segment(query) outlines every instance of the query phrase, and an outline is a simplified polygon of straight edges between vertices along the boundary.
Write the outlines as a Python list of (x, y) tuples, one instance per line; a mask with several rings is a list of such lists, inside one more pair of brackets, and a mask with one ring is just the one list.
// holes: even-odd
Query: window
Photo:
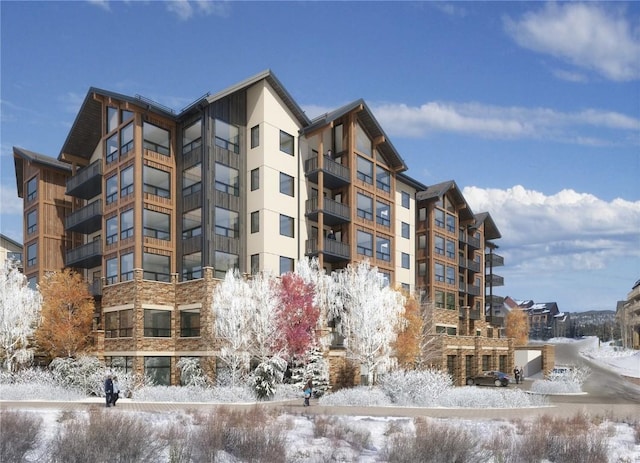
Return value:
[(385, 287), (389, 286), (389, 285), (391, 281), (391, 276), (389, 272), (384, 271), (380, 271), (379, 274), (381, 275), (382, 279), (382, 286)]
[(440, 263), (436, 263), (435, 266), (435, 280), (438, 282), (444, 282), (445, 280), (445, 267), (444, 265)]
[(408, 192), (402, 191), (401, 194), (401, 203), (402, 207), (409, 209), (410, 207), (410, 196)]
[(357, 193), (357, 213), (358, 217), (364, 218), (366, 220), (373, 220), (373, 199), (360, 193)]
[(109, 133), (117, 128), (118, 124), (118, 109), (113, 107), (107, 107), (107, 133)]
[(251, 191), (254, 191), (260, 188), (260, 181), (259, 168), (256, 168), (251, 171)]
[(260, 216), (259, 211), (255, 211), (251, 213), (251, 226), (250, 224), (251, 229), (251, 233), (256, 233), (260, 231)]
[(482, 358), (482, 367), (483, 371), (489, 371), (490, 369), (490, 355), (483, 355)]
[(444, 255), (445, 253), (445, 240), (443, 237), (439, 236), (436, 235), (434, 241), (435, 253), (440, 255)]
[(294, 259), (286, 257), (280, 256), (280, 275), (281, 275), (288, 272), (293, 272), (294, 270)]
[(126, 110), (121, 110), (121, 121), (122, 123), (125, 122), (134, 117), (134, 113), (130, 111)]
[(217, 207), (215, 209), (215, 235), (224, 236), (230, 238), (237, 238), (239, 233), (239, 217), (237, 212)]
[(334, 145), (336, 153), (341, 153), (343, 150), (343, 126), (341, 123), (334, 126), (334, 132), (333, 136), (334, 140)]
[(420, 235), (418, 235), (418, 248), (421, 249), (425, 249), (426, 247), (426, 241), (427, 243), (426, 235), (422, 234)]
[(387, 170), (380, 166), (376, 166), (376, 184), (377, 188), (382, 190), (386, 192), (390, 192), (390, 174)]
[(201, 252), (195, 252), (197, 253), (187, 254), (183, 256), (182, 279), (185, 280), (189, 280), (202, 278), (202, 267)]
[(235, 169), (219, 163), (215, 163), (215, 189), (233, 196), (239, 196), (239, 172)]
[(143, 232), (145, 237), (148, 237), (163, 240), (170, 240), (170, 215), (154, 211), (148, 209), (144, 209), (143, 214)]
[(130, 209), (120, 214), (120, 239), (123, 240), (128, 238), (133, 237), (133, 229), (134, 225), (133, 214), (133, 209)]
[(132, 337), (133, 333), (133, 309), (127, 309), (119, 312), (119, 337)]
[(118, 238), (118, 231), (117, 216), (114, 216), (106, 219), (106, 244), (109, 245), (117, 242)]
[(294, 197), (294, 179), (293, 177), (281, 172), (280, 175), (280, 193), (293, 197)]
[(410, 284), (405, 283), (401, 283), (401, 288), (404, 293), (409, 294), (411, 293), (410, 288)]
[(27, 201), (31, 201), (37, 198), (37, 177), (32, 177), (27, 183)]
[(162, 128), (148, 122), (144, 122), (143, 127), (143, 148), (150, 150), (166, 156), (170, 156), (170, 132)]
[(134, 148), (134, 128), (133, 123), (130, 123), (121, 130), (120, 155), (120, 156), (124, 156), (126, 154)]
[(252, 254), (250, 258), (250, 263), (251, 273), (254, 274), (258, 273), (260, 270), (260, 258), (259, 254)]
[(118, 189), (117, 180), (117, 175), (114, 175), (106, 179), (106, 186), (105, 190), (106, 194), (106, 204), (109, 204), (117, 200)]
[(444, 308), (445, 297), (445, 293), (442, 291), (436, 290), (435, 293), (435, 306), (438, 308)]
[(186, 309), (180, 311), (180, 337), (200, 337), (200, 308), (195, 308), (193, 309)]
[(402, 252), (404, 253), (401, 253), (401, 262), (402, 268), (409, 269), (410, 269), (410, 255), (406, 253)]
[(128, 253), (121, 256), (120, 261), (120, 267), (121, 265), (120, 274), (120, 281), (127, 281), (133, 279), (133, 268), (134, 264), (133, 257), (134, 257), (133, 253)]
[(183, 188), (182, 192), (183, 196), (186, 196), (201, 191), (202, 166), (201, 162), (183, 171)]
[(144, 269), (143, 279), (150, 280), (168, 282), (170, 281), (170, 260), (169, 256), (164, 256), (145, 252), (143, 255), (143, 271)]
[(260, 142), (260, 134), (259, 125), (257, 125), (251, 128), (251, 147), (252, 149), (258, 147)]
[(357, 178), (362, 181), (369, 184), (373, 184), (373, 180), (372, 176), (373, 174), (373, 163), (360, 156), (357, 156)]
[(291, 135), (281, 130), (280, 133), (280, 151), (281, 151), (293, 156), (294, 154), (294, 137)]
[(418, 213), (418, 220), (422, 222), (426, 221), (427, 215), (427, 209), (423, 207), (424, 208), (419, 208)]
[(215, 277), (220, 279), (224, 278), (228, 270), (235, 269), (239, 268), (239, 259), (238, 255), (222, 252), (217, 250), (214, 255), (214, 259)]
[(446, 245), (446, 254), (448, 258), (455, 258), (455, 244), (453, 241), (449, 240), (447, 240)]
[(294, 218), (290, 217), (280, 213), (280, 235), (289, 237), (294, 238)]
[(435, 225), (440, 228), (445, 228), (445, 224), (444, 217), (445, 216), (444, 211), (443, 211), (439, 209), (435, 209)]
[(446, 309), (451, 310), (455, 310), (455, 294), (453, 293), (446, 293)]
[(144, 374), (150, 378), (154, 385), (165, 386), (170, 386), (171, 357), (144, 357)]
[(456, 227), (456, 223), (455, 216), (451, 215), (452, 214), (447, 214), (446, 217), (446, 227), (447, 231), (451, 232), (455, 232)]
[(26, 220), (27, 230), (27, 234), (31, 234), (37, 231), (37, 209), (34, 209), (27, 214)]
[(118, 135), (119, 134), (115, 133), (106, 140), (105, 148), (106, 150), (106, 163), (108, 164), (113, 162), (118, 159)]
[(144, 309), (144, 337), (171, 337), (171, 310)]
[(183, 155), (202, 146), (202, 121), (203, 120), (199, 119), (184, 129), (183, 134), (183, 145), (182, 149)]
[(114, 257), (106, 260), (106, 284), (113, 284), (117, 282), (117, 275), (118, 271), (117, 264), (117, 258)]
[(219, 119), (215, 119), (215, 145), (233, 152), (235, 153), (239, 153), (239, 130), (237, 126), (231, 125)]
[(376, 239), (376, 258), (387, 262), (391, 260), (390, 247), (390, 240), (386, 238), (378, 237)]
[(129, 166), (121, 171), (120, 176), (120, 196), (123, 197), (133, 194), (134, 190), (134, 184), (133, 166)]
[(410, 239), (410, 224), (403, 222), (401, 224), (401, 234), (402, 238)]
[(361, 153), (370, 156), (372, 155), (372, 145), (370, 139), (364, 130), (358, 122), (356, 125), (356, 150)]
[(145, 165), (143, 168), (143, 186), (144, 192), (165, 198), (170, 198), (170, 174), (168, 172)]
[(418, 274), (423, 277), (427, 275), (427, 266), (426, 262), (420, 262), (418, 265)]
[(133, 356), (114, 356), (112, 357), (105, 357), (105, 364), (111, 368), (118, 369), (127, 373), (133, 373)]
[(372, 257), (373, 255), (373, 238), (372, 234), (358, 230), (357, 233), (357, 252), (362, 255)]
[(381, 225), (388, 227), (390, 227), (391, 223), (390, 218), (390, 205), (376, 200), (376, 222)]
[(37, 264), (37, 252), (38, 250), (37, 243), (32, 243), (34, 244), (30, 244), (27, 248), (27, 265), (28, 267), (33, 266)]
[(105, 313), (104, 318), (104, 326), (105, 338), (114, 338), (118, 337), (118, 311), (109, 312)]
[(200, 236), (202, 231), (201, 222), (202, 224), (201, 215), (201, 207), (184, 213), (183, 215), (182, 232), (182, 238), (187, 239), (196, 236)]

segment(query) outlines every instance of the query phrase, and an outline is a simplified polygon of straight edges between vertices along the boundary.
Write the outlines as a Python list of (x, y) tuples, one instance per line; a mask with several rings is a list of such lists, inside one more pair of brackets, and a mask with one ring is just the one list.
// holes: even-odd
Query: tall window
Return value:
[(376, 221), (377, 223), (386, 227), (390, 227), (391, 223), (390, 216), (390, 205), (376, 200)]
[(254, 191), (260, 188), (260, 181), (259, 168), (254, 168), (256, 169), (251, 170), (251, 191)]
[(105, 149), (106, 151), (105, 156), (107, 164), (114, 162), (118, 159), (118, 135), (119, 134), (115, 133), (106, 140)]
[(183, 145), (182, 149), (184, 155), (185, 154), (202, 146), (202, 121), (203, 120), (199, 119), (184, 129), (183, 134)]
[(121, 130), (120, 156), (124, 156), (126, 154), (134, 148), (134, 128), (133, 123), (130, 123)]
[(445, 267), (443, 264), (437, 263), (435, 265), (435, 280), (438, 282), (444, 282), (445, 280)]
[(294, 154), (294, 137), (291, 135), (281, 130), (280, 133), (280, 151), (281, 151), (293, 156)]
[(427, 266), (426, 262), (420, 262), (418, 265), (418, 272), (419, 276), (423, 277), (427, 275)]
[(119, 337), (132, 337), (133, 333), (133, 309), (127, 309), (119, 312)]
[(106, 204), (109, 204), (117, 200), (118, 190), (117, 175), (113, 175), (108, 178), (107, 177), (105, 190), (106, 194)]
[(144, 309), (144, 337), (171, 337), (171, 310)]
[(334, 146), (336, 154), (340, 153), (344, 150), (343, 143), (343, 124), (338, 124), (334, 126), (334, 132), (333, 136), (334, 140)]
[(134, 117), (134, 113), (130, 111), (126, 110), (121, 110), (121, 123), (122, 123), (126, 122)]
[(235, 254), (232, 254), (219, 251), (215, 251), (214, 258), (215, 277), (220, 279), (224, 278), (228, 270), (233, 269), (239, 268), (239, 256)]
[(401, 234), (402, 238), (410, 239), (410, 224), (403, 222), (401, 224)]
[(250, 258), (250, 261), (251, 273), (254, 274), (258, 273), (260, 270), (260, 255), (258, 254), (252, 254)]
[(446, 293), (446, 309), (451, 310), (455, 310), (455, 294), (453, 293)]
[(134, 190), (134, 177), (133, 166), (129, 166), (121, 171), (120, 176), (120, 196), (123, 197), (133, 194)]
[(200, 308), (194, 308), (192, 309), (185, 309), (180, 311), (180, 337), (200, 337)]
[(143, 184), (144, 192), (165, 198), (170, 198), (170, 174), (168, 172), (145, 165), (143, 168)]
[(33, 177), (27, 181), (27, 201), (31, 201), (37, 198), (37, 177)]
[(250, 227), (251, 233), (256, 233), (260, 231), (260, 216), (259, 211), (255, 211), (251, 213), (250, 223), (251, 221)]
[(280, 235), (289, 237), (294, 238), (294, 218), (290, 217), (280, 213)]
[(402, 207), (409, 209), (410, 207), (410, 195), (408, 192), (402, 191), (401, 194), (401, 203)]
[(357, 178), (362, 181), (369, 184), (373, 184), (373, 163), (360, 156), (357, 156)]
[(453, 241), (449, 240), (447, 240), (446, 245), (446, 254), (448, 258), (455, 258), (455, 244)]
[(37, 209), (34, 209), (27, 214), (26, 220), (27, 230), (27, 234), (31, 234), (37, 231)]
[(371, 157), (372, 153), (372, 146), (370, 138), (358, 122), (356, 125), (356, 150), (361, 153)]
[(435, 253), (440, 255), (444, 255), (445, 253), (445, 240), (443, 237), (439, 236), (435, 236), (434, 244), (435, 248)]
[(456, 223), (455, 216), (451, 215), (452, 214), (447, 214), (446, 217), (446, 227), (447, 231), (451, 232), (455, 232), (456, 228)]
[(134, 225), (133, 209), (130, 209), (120, 214), (120, 239), (123, 240), (128, 238), (133, 237)]
[(183, 213), (182, 234), (182, 238), (187, 239), (196, 236), (201, 236), (202, 231), (201, 207), (193, 210)]
[(115, 243), (118, 239), (118, 229), (117, 216), (114, 216), (107, 219), (105, 224), (106, 226), (106, 244), (109, 245)]
[(255, 148), (259, 146), (260, 140), (260, 134), (259, 125), (257, 125), (251, 128), (251, 148)]
[(235, 169), (219, 163), (215, 163), (215, 189), (233, 196), (239, 196), (239, 172)]
[(125, 281), (133, 279), (133, 270), (134, 262), (133, 257), (134, 257), (133, 253), (128, 253), (121, 256), (120, 261), (121, 270), (120, 271), (120, 281)]
[(107, 107), (107, 133), (109, 133), (117, 128), (118, 124), (118, 109), (113, 107)]
[(143, 146), (144, 148), (166, 156), (170, 156), (170, 133), (169, 131), (148, 122), (144, 122), (143, 127)]
[(144, 374), (152, 380), (155, 385), (167, 386), (170, 385), (171, 361), (171, 357), (144, 357)]
[(106, 276), (105, 276), (107, 284), (113, 284), (117, 282), (118, 267), (117, 264), (117, 258), (114, 257), (106, 260)]
[(215, 119), (215, 144), (220, 147), (226, 149), (235, 153), (239, 153), (239, 128), (219, 119)]
[(144, 236), (147, 237), (163, 240), (170, 240), (170, 215), (154, 211), (148, 209), (144, 209), (143, 214), (143, 228)]
[(390, 240), (386, 238), (378, 237), (376, 239), (376, 258), (387, 262), (391, 260), (390, 247)]
[(170, 260), (169, 256), (166, 256), (144, 252), (143, 257), (143, 261), (144, 279), (157, 281), (168, 282), (170, 281)]
[(294, 195), (294, 178), (291, 176), (281, 172), (280, 175), (280, 193), (293, 197)]
[(183, 196), (185, 196), (201, 191), (202, 166), (201, 162), (183, 171), (183, 188), (182, 192)]
[(435, 304), (437, 308), (444, 308), (445, 306), (445, 294), (443, 291), (437, 290), (435, 292)]
[(216, 235), (224, 236), (230, 238), (237, 238), (239, 233), (239, 216), (237, 212), (217, 207), (215, 209), (215, 231)]
[(440, 228), (445, 228), (445, 218), (444, 220), (445, 215), (444, 211), (443, 211), (439, 209), (435, 209), (434, 219), (435, 221), (435, 225)]
[(401, 253), (401, 262), (402, 268), (409, 269), (410, 267), (410, 255), (407, 253), (403, 253), (405, 252)]
[(373, 255), (373, 235), (369, 233), (358, 230), (357, 233), (357, 253), (365, 256), (372, 257)]
[(382, 190), (386, 192), (390, 192), (390, 174), (387, 170), (380, 166), (376, 166), (376, 184), (377, 188)]
[(114, 338), (118, 337), (118, 311), (109, 312), (105, 313), (104, 318), (104, 326), (105, 338)]
[(37, 252), (38, 250), (37, 243), (32, 243), (34, 244), (30, 244), (27, 248), (27, 265), (28, 267), (33, 266), (37, 264)]
[(455, 284), (455, 271), (454, 267), (447, 266), (446, 269), (446, 283), (451, 285)]
[(183, 261), (182, 276), (183, 280), (190, 280), (195, 279), (202, 278), (202, 265), (201, 252), (195, 252), (197, 253), (187, 254), (183, 256)]
[(293, 272), (294, 270), (294, 259), (282, 256), (280, 256), (280, 275), (281, 275), (288, 272)]
[(426, 221), (427, 215), (427, 209), (423, 207), (418, 209), (418, 219), (421, 223), (422, 222)]
[(358, 217), (364, 218), (366, 220), (373, 220), (373, 200), (369, 197), (358, 192), (357, 197), (357, 213)]

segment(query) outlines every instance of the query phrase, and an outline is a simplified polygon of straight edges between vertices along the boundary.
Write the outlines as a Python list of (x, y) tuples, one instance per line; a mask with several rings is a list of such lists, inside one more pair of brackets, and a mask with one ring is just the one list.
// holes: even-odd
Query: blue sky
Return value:
[(521, 299), (558, 302), (560, 310), (614, 309), (640, 275), (640, 3), (450, 2), (104, 2), (1, 2), (0, 232), (21, 242), (21, 201), (17, 198), (11, 147), (16, 146), (57, 157), (87, 89), (94, 86), (129, 95), (141, 94), (178, 111), (206, 92), (214, 92), (270, 68), (310, 117), (363, 97), (410, 168), (407, 174), (428, 185), (454, 178), (475, 212), (490, 211), (503, 235), (499, 250), (507, 264), (498, 271), (507, 281), (499, 293)]

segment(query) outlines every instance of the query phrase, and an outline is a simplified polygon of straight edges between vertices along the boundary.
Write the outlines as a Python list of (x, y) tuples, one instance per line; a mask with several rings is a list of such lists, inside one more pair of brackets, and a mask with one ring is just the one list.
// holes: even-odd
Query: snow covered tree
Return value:
[(517, 346), (527, 345), (529, 332), (529, 324), (528, 315), (522, 310), (515, 308), (508, 313), (505, 318), (505, 333), (507, 337), (514, 338), (514, 344)]
[(249, 283), (251, 294), (251, 301), (252, 315), (250, 321), (250, 330), (251, 334), (250, 351), (252, 357), (262, 363), (274, 357), (283, 355), (284, 337), (277, 322), (277, 314), (280, 304), (280, 292), (278, 280), (272, 275), (266, 272), (262, 272), (253, 276)]
[(28, 346), (30, 337), (34, 334), (39, 318), (42, 301), (41, 294), (37, 291), (29, 288), (26, 276), (19, 271), (14, 264), (8, 263), (0, 271), (0, 359), (2, 363), (2, 368), (7, 371), (13, 371), (15, 366), (29, 362), (33, 357), (33, 352)]
[(226, 275), (224, 280), (216, 286), (213, 296), (211, 309), (214, 315), (214, 331), (221, 344), (219, 358), (226, 366), (229, 378), (222, 378), (218, 375), (218, 383), (227, 382), (232, 386), (236, 386), (244, 375), (248, 373), (250, 364), (250, 352), (252, 333), (251, 329), (253, 313), (251, 293), (248, 282), (237, 271), (229, 270)]
[(435, 333), (434, 319), (435, 305), (432, 301), (422, 298), (419, 302), (419, 309), (422, 322), (422, 331), (420, 335), (419, 347), (420, 353), (417, 364), (417, 368), (421, 370), (431, 368), (435, 366), (443, 368), (442, 361), (442, 335)]
[(84, 352), (90, 343), (94, 309), (94, 301), (89, 291), (88, 285), (81, 275), (69, 269), (65, 269), (61, 271), (49, 272), (40, 284), (40, 289), (43, 299), (41, 324), (36, 332), (36, 339), (40, 348), (52, 358), (61, 357), (75, 357)]
[(392, 352), (392, 347), (396, 340), (401, 315), (404, 311), (405, 298), (402, 294), (388, 287), (383, 276), (376, 267), (371, 268), (368, 260), (357, 264), (351, 264), (345, 269), (334, 274), (342, 295), (342, 309), (340, 315), (340, 330), (345, 337), (347, 356), (356, 361), (366, 368), (368, 384), (373, 385), (379, 369), (384, 365), (389, 363)]
[(406, 299), (405, 310), (401, 320), (401, 327), (396, 340), (395, 347), (396, 356), (399, 366), (404, 369), (412, 369), (417, 365), (421, 350), (421, 341), (423, 330), (423, 321), (418, 303), (414, 297), (411, 296)]

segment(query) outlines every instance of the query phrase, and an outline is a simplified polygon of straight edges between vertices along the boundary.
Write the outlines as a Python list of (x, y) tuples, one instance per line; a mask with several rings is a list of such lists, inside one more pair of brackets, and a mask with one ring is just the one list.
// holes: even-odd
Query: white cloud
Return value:
[(197, 0), (193, 1), (185, 0), (172, 0), (167, 3), (167, 10), (172, 13), (176, 14), (181, 20), (186, 20), (191, 19), (194, 15), (199, 14), (207, 16), (210, 15), (214, 15), (224, 17), (228, 16), (230, 11), (230, 7), (228, 3), (208, 0)]
[(550, 3), (537, 11), (528, 13), (516, 20), (507, 17), (504, 21), (505, 29), (520, 46), (541, 53), (548, 54), (578, 67), (595, 71), (608, 79), (616, 81), (628, 81), (640, 78), (640, 36), (632, 25), (637, 18), (630, 20), (624, 17), (624, 11), (617, 6), (613, 7), (594, 3)]
[(107, 11), (110, 11), (110, 7), (109, 2), (108, 0), (88, 0), (89, 3)]
[(2, 205), (2, 215), (5, 219), (7, 215), (18, 216), (20, 221), (21, 221), (23, 213), (23, 202), (17, 195), (17, 189), (14, 181), (13, 185), (4, 184), (0, 186), (0, 202)]

